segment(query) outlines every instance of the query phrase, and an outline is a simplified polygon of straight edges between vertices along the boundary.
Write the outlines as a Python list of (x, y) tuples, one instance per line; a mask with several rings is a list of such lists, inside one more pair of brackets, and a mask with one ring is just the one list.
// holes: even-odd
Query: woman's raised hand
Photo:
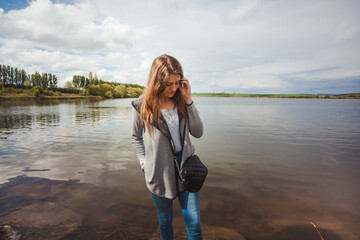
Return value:
[(191, 104), (193, 100), (192, 101), (191, 93), (191, 89), (188, 79), (184, 78), (183, 79), (182, 77), (181, 82), (183, 85), (183, 87), (180, 86), (180, 89), (181, 93), (185, 99), (185, 101), (187, 104)]

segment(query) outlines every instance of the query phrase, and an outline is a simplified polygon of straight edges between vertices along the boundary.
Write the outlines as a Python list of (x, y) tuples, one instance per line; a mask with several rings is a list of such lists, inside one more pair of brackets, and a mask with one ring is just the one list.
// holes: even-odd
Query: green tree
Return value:
[(5, 70), (6, 72), (7, 80), (6, 84), (11, 84), (11, 72), (10, 67), (11, 66), (7, 65)]
[(79, 89), (80, 87), (81, 82), (80, 81), (80, 76), (76, 75), (74, 75), (73, 78), (72, 82), (75, 89)]
[(24, 69), (21, 69), (20, 72), (19, 84), (22, 86), (26, 86), (24, 85), (25, 83), (26, 80), (27, 82), (27, 75)]
[(31, 81), (33, 86), (41, 86), (41, 76), (39, 72), (35, 72), (35, 73), (31, 75)]
[(127, 96), (130, 97), (134, 97), (132, 98), (138, 97), (140, 96), (143, 90), (139, 88), (128, 87), (126, 90), (127, 92)]
[(53, 88), (56, 88), (57, 86), (58, 81), (57, 76), (53, 74), (52, 79), (52, 84)]
[(39, 97), (40, 95), (44, 93), (43, 88), (40, 86), (35, 86), (32, 88), (33, 94), (35, 97)]
[(53, 77), (51, 73), (49, 73), (47, 77), (49, 78), (47, 78), (48, 84), (48, 86), (51, 88), (53, 88), (53, 84), (52, 79)]
[(107, 91), (105, 94), (105, 97), (109, 98), (113, 98), (113, 95), (111, 91)]
[(87, 77), (85, 80), (85, 89), (88, 89), (89, 83), (90, 85), (90, 81)]
[(44, 94), (48, 96), (52, 96), (53, 95), (53, 91), (48, 89), (47, 87), (44, 91)]
[(4, 84), (5, 85), (12, 85), (24, 87), (25, 86), (25, 82), (28, 81), (26, 85), (27, 87), (31, 85), (36, 86), (41, 86), (45, 88), (50, 86), (52, 88), (56, 87), (57, 83), (57, 78), (54, 74), (48, 73), (42, 73), (41, 76), (39, 72), (35, 72), (35, 73), (31, 75), (26, 73), (25, 69), (20, 69), (16, 67), (1, 65), (0, 66), (0, 83)]
[(92, 84), (94, 85), (89, 85), (88, 88), (89, 94), (95, 96), (101, 96), (101, 90), (99, 85)]
[(126, 87), (122, 84), (118, 85), (114, 88), (114, 95), (115, 97), (124, 98), (126, 93)]
[(79, 76), (80, 78), (80, 86), (83, 90), (85, 88), (86, 80), (87, 79), (83, 76)]
[(7, 80), (6, 73), (6, 69), (5, 65), (1, 65), (0, 63), (0, 83), (5, 84), (6, 84)]
[(48, 79), (49, 87), (52, 88), (56, 88), (57, 84), (57, 78), (55, 74), (53, 74), (49, 73), (48, 75)]
[(89, 72), (89, 84), (93, 85), (94, 84), (94, 80), (93, 73), (91, 72)]
[(10, 67), (9, 72), (9, 77), (10, 75), (9, 81), (10, 79), (10, 84), (14, 84), (14, 68), (9, 66), (7, 67)]
[(25, 80), (24, 85), (26, 87), (30, 87), (31, 85), (30, 81), (29, 80)]
[(7, 72), (6, 67), (7, 66), (3, 65), (2, 70), (2, 84), (5, 84), (3, 85), (7, 84)]
[(41, 85), (43, 88), (47, 88), (49, 85), (48, 78), (48, 74), (46, 73), (42, 73), (41, 78)]
[(94, 77), (94, 83), (95, 85), (99, 85), (100, 84), (97, 74), (95, 74)]
[(101, 92), (101, 96), (102, 96), (104, 97), (106, 93), (106, 92), (110, 91), (111, 92), (113, 91), (114, 87), (107, 83), (103, 84), (100, 85)]
[(15, 67), (13, 74), (14, 75), (13, 84), (18, 85), (19, 85), (20, 79), (20, 73), (17, 67)]

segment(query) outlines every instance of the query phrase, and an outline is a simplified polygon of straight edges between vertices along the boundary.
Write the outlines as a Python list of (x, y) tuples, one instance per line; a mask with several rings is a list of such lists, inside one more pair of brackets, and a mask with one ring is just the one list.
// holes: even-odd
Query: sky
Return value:
[(96, 73), (99, 78), (108, 81), (139, 84), (145, 86), (152, 62), (157, 57), (163, 54), (168, 54), (177, 58), (183, 66), (185, 77), (189, 79), (193, 92), (266, 93), (295, 94), (336, 94), (360, 92), (360, 0), (240, 0), (131, 0), (0, 0), (0, 64), (26, 69), (26, 73), (45, 72), (56, 74), (61, 87), (75, 75), (89, 76), (89, 72)]

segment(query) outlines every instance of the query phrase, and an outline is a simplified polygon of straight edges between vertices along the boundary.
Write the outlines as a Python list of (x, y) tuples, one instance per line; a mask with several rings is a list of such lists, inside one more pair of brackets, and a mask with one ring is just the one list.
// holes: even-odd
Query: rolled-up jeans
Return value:
[[(202, 234), (200, 216), (200, 201), (199, 192), (194, 193), (186, 190), (184, 192), (178, 193), (178, 197), (187, 231), (187, 240), (197, 240), (202, 239)], [(151, 193), (151, 195), (158, 213), (160, 233), (162, 240), (174, 240), (174, 233), (172, 224), (173, 214), (173, 200), (159, 197)], [(180, 153), (176, 153), (176, 155), (178, 162), (181, 162), (181, 151)]]

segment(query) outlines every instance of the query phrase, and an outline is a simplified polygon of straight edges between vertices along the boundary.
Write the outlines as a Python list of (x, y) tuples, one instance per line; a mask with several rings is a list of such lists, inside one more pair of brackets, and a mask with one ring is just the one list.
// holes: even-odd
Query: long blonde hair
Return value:
[[(160, 129), (161, 122), (160, 118), (161, 114), (160, 102), (161, 96), (165, 88), (167, 80), (171, 74), (179, 74), (182, 79), (183, 77), (183, 70), (181, 65), (179, 61), (175, 58), (171, 56), (165, 54), (156, 58), (153, 62), (148, 79), (147, 86), (143, 94), (144, 98), (141, 108), (140, 112), (141, 120), (145, 123), (151, 136), (150, 119), (151, 114), (153, 115), (154, 123)], [(188, 115), (186, 109), (185, 100), (181, 93), (179, 88), (173, 97), (172, 97), (179, 112), (188, 120)]]

